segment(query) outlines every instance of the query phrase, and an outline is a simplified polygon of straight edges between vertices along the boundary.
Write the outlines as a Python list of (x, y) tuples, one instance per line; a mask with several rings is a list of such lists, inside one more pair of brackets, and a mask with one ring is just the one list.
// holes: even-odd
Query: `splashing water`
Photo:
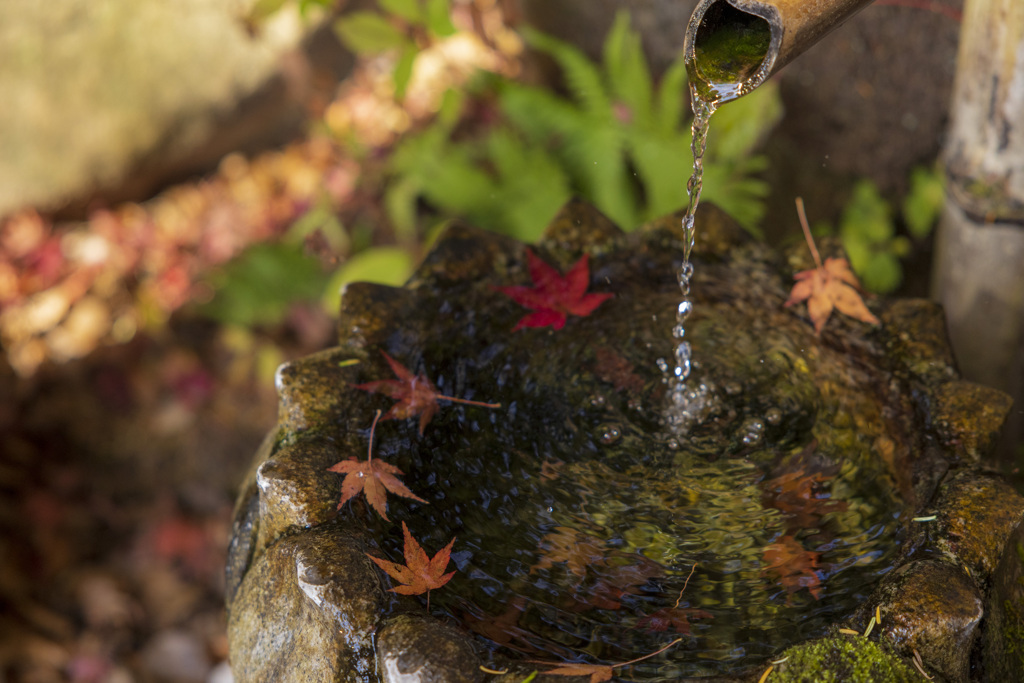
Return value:
[(686, 333), (685, 324), (693, 309), (690, 290), (694, 269), (690, 257), (695, 240), (695, 213), (700, 200), (703, 178), (703, 159), (706, 149), (711, 117), (718, 105), (718, 101), (708, 101), (699, 96), (696, 88), (691, 84), (691, 100), (693, 111), (691, 150), (694, 162), (693, 172), (687, 184), (689, 198), (686, 213), (682, 220), (684, 244), (683, 261), (676, 274), (682, 297), (676, 311), (676, 324), (673, 328), (675, 365), (669, 378), (671, 402), (668, 413), (668, 425), (678, 433), (684, 432), (709, 409), (711, 401), (711, 390), (704, 382), (695, 387), (689, 387), (687, 381), (692, 369), (692, 346), (685, 338)]

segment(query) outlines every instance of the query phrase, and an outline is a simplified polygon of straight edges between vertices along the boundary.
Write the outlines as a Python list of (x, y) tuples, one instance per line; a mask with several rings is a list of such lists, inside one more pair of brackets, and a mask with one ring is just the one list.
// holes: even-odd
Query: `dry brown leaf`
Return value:
[(870, 311), (865, 304), (859, 292), (859, 283), (845, 258), (828, 258), (822, 263), (810, 232), (804, 212), (802, 200), (798, 197), (797, 205), (804, 234), (815, 261), (816, 268), (798, 272), (793, 276), (796, 281), (784, 306), (788, 307), (806, 300), (809, 316), (814, 326), (816, 336), (820, 334), (833, 310), (863, 322), (877, 325), (881, 323)]

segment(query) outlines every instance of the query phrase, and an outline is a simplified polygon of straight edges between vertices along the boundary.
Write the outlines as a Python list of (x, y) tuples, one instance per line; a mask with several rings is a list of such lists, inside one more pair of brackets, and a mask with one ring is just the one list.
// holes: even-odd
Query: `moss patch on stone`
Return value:
[(787, 658), (785, 662), (777, 666), (771, 675), (771, 682), (778, 683), (814, 682), (819, 683), (839, 683), (845, 681), (871, 681), (875, 683), (901, 683), (921, 680), (921, 676), (897, 656), (873, 641), (859, 636), (835, 635), (797, 645), (785, 651), (780, 658)]

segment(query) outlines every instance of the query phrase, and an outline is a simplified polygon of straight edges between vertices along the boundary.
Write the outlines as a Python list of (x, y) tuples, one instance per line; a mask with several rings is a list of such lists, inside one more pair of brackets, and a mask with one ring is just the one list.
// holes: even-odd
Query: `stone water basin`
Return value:
[[(790, 646), (818, 647), (813, 658), (793, 652), (771, 675), (798, 681), (809, 664), (870, 668), (877, 681), (915, 675), (910, 659), (917, 650), (924, 668), (949, 680), (977, 679), (980, 628), (989, 582), (1024, 506), (1012, 489), (978, 468), (1010, 406), (1004, 394), (960, 381), (947, 344), (941, 310), (926, 301), (871, 300), (880, 327), (834, 316), (819, 339), (801, 307), (783, 308), (794, 272), (812, 267), (805, 247), (781, 254), (750, 240), (713, 206), (699, 213), (693, 312), (686, 325), (696, 361), (687, 386), (701, 397), (682, 429), (673, 426), (667, 393), (681, 248), (678, 217), (667, 217), (626, 236), (590, 206), (573, 201), (557, 216), (532, 252), (563, 273), (588, 254), (589, 292), (613, 294), (586, 316), (569, 315), (564, 327), (518, 327), (529, 312), (498, 288), (531, 283), (526, 245), (467, 227), (451, 226), (404, 289), (356, 283), (343, 296), (338, 346), (280, 368), (280, 423), (269, 436), (239, 497), (227, 572), (231, 661), (237, 679), (247, 681), (524, 681), (589, 680), (546, 673), (564, 662), (616, 665), (675, 643), (658, 656), (612, 671), (629, 680), (668, 681), (695, 678), (755, 679)], [(502, 405), (497, 409), (441, 401), (430, 419), (385, 419), (375, 426), (372, 457), (398, 467), (416, 499), (389, 494), (386, 520), (359, 494), (339, 508), (341, 476), (326, 468), (351, 457), (366, 459), (375, 412), (389, 410), (395, 400), (356, 385), (395, 378), (384, 354), (433, 382), (441, 394)], [(403, 563), (403, 522), (431, 556), (453, 539), (450, 583), (425, 595), (402, 596), (366, 555)]]

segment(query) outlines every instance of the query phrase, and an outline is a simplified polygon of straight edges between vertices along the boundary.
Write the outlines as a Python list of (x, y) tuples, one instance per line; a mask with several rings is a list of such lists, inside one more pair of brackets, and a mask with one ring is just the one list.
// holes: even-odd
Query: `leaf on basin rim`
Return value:
[(783, 306), (787, 307), (805, 301), (816, 335), (820, 334), (833, 310), (866, 323), (878, 325), (880, 321), (869, 311), (859, 292), (859, 283), (845, 258), (828, 258), (822, 263), (808, 225), (801, 198), (797, 198), (796, 202), (802, 228), (816, 265), (813, 269), (798, 272), (793, 275), (796, 282)]
[(880, 324), (878, 318), (872, 314), (865, 304), (858, 291), (859, 283), (845, 258), (827, 258), (823, 266), (795, 273), (793, 277), (796, 281), (784, 306), (788, 307), (806, 300), (809, 317), (814, 325), (816, 335), (820, 335), (821, 331), (834, 310), (866, 323)]

